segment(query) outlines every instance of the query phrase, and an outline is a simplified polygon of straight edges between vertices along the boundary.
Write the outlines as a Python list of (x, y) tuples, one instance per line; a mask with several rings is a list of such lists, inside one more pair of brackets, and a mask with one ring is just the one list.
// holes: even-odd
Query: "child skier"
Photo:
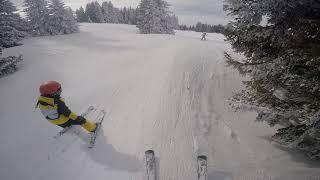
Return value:
[(39, 89), (41, 94), (39, 98), (36, 107), (37, 108), (38, 106), (42, 113), (49, 122), (64, 128), (74, 125), (80, 125), (90, 133), (95, 131), (97, 127), (97, 125), (87, 120), (83, 117), (79, 116), (72, 112), (70, 110), (66, 105), (60, 95), (62, 91), (61, 86), (61, 84), (55, 81), (51, 81), (41, 84), (41, 85)]

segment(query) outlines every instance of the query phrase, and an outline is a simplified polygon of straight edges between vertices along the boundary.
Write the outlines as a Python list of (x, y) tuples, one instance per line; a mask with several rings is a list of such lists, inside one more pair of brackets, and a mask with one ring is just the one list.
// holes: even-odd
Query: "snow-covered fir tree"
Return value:
[(195, 26), (179, 25), (179, 29), (182, 30), (186, 30), (200, 32), (217, 33), (219, 33), (224, 34), (226, 30), (227, 26), (221, 25), (223, 24), (214, 25), (206, 24), (199, 22), (195, 25), (197, 26)]
[(121, 11), (123, 22), (125, 24), (129, 24), (129, 20), (130, 22), (129, 17), (129, 11), (125, 6)]
[(128, 16), (129, 20), (127, 24), (129, 24), (136, 25), (137, 23), (137, 13), (136, 9), (130, 7), (128, 10)]
[(154, 33), (165, 34), (174, 34), (173, 26), (171, 18), (171, 13), (169, 10), (169, 5), (166, 1), (162, 0), (142, 0), (139, 5), (138, 10), (137, 8), (138, 20), (137, 27), (138, 27), (141, 33), (146, 34)]
[(74, 33), (79, 31), (78, 25), (76, 20), (71, 9), (70, 8), (66, 8), (64, 2), (61, 0), (51, 0), (51, 4), (49, 6), (49, 10), (50, 14), (49, 19), (49, 26), (48, 31), (51, 35), (66, 34)]
[[(103, 18), (103, 21), (100, 20), (99, 23), (115, 23), (128, 24), (132, 24), (136, 25), (137, 23), (137, 16), (136, 9), (130, 7), (128, 8), (124, 7), (123, 9), (115, 8), (111, 1), (104, 1), (101, 6), (101, 10)], [(78, 22), (94, 22), (90, 18), (90, 16), (92, 17), (96, 17), (99, 14), (99, 9), (97, 14), (91, 13), (94, 12), (94, 11), (92, 7), (92, 3), (88, 3), (85, 10), (82, 8), (76, 10), (76, 14), (77, 16)], [(98, 22), (98, 21), (95, 20), (95, 22)], [(93, 18), (96, 19), (98, 19), (97, 18)], [(88, 15), (89, 14), (90, 14), (92, 15)]]
[(24, 4), (25, 8), (24, 11), (26, 15), (27, 20), (30, 27), (30, 30), (33, 35), (48, 35), (48, 29), (49, 15), (48, 2), (45, 0), (24, 0)]
[(137, 28), (138, 27), (140, 31), (140, 33), (147, 34), (154, 33), (155, 31), (156, 20), (158, 21), (160, 20), (156, 19), (156, 15), (155, 13), (156, 9), (155, 5), (154, 0), (141, 0), (137, 10), (138, 18)]
[(22, 19), (18, 13), (16, 13), (17, 10), (15, 6), (8, 0), (0, 0), (0, 47), (2, 47), (6, 48), (15, 46), (19, 45), (19, 41), (26, 36), (26, 32), (27, 30), (26, 26), (26, 22)]
[(137, 17), (136, 10), (130, 7), (128, 8), (124, 7), (121, 11), (122, 16), (123, 20), (123, 23), (126, 24), (136, 24), (137, 22)]
[(64, 28), (64, 34), (69, 34), (79, 32), (79, 26), (77, 22), (76, 17), (74, 15), (74, 11), (69, 7), (67, 7), (65, 11), (66, 11), (65, 14), (65, 22), (66, 26)]
[(97, 1), (89, 3), (86, 6), (86, 13), (89, 19), (89, 21), (93, 22), (94, 23), (103, 23), (105, 22), (103, 12), (102, 14), (102, 9), (100, 5)]
[(123, 24), (124, 22), (124, 20), (122, 12), (119, 8), (114, 8), (114, 12), (115, 16), (117, 22), (115, 23)]
[(119, 23), (118, 19), (120, 18), (118, 17), (114, 7), (111, 1), (107, 2), (103, 2), (102, 5), (103, 14), (104, 16), (105, 22), (110, 23)]
[(137, 18), (136, 9), (134, 9), (130, 7), (129, 8), (123, 7), (125, 8), (116, 10), (119, 18), (118, 19), (119, 23), (128, 24), (132, 24), (136, 25), (137, 23)]
[(179, 30), (179, 20), (177, 16), (176, 15), (172, 15), (171, 18), (171, 22), (173, 29)]
[(4, 76), (16, 72), (18, 68), (18, 63), (22, 61), (22, 55), (21, 55), (17, 57), (16, 56), (2, 57), (2, 47), (0, 47), (0, 78)]
[(76, 10), (76, 15), (78, 23), (79, 22), (89, 22), (89, 19), (82, 6), (80, 8)]
[[(303, 151), (311, 158), (320, 158), (320, 42), (320, 2), (315, 0), (276, 1), (272, 0), (251, 1), (242, 0), (226, 0), (225, 10), (226, 10), (237, 19), (228, 26), (226, 34), (228, 40), (232, 45), (235, 51), (244, 54), (247, 58), (240, 62), (233, 59), (227, 54), (228, 62), (242, 72), (251, 76), (250, 80), (245, 82), (246, 90), (238, 94), (234, 97), (237, 102), (247, 103), (259, 107), (257, 120), (267, 122), (272, 126), (278, 124), (286, 127), (278, 130), (278, 133), (272, 138), (277, 142), (288, 147), (295, 148)], [(268, 23), (261, 23), (263, 18)]]
[(27, 35), (26, 32), (26, 25), (25, 21), (21, 18), (19, 14), (16, 13), (17, 10), (15, 6), (8, 0), (0, 0), (0, 77), (14, 72), (17, 70), (17, 66), (18, 62), (22, 61), (22, 56), (16, 57), (17, 56), (2, 57), (2, 50), (3, 48), (7, 48), (19, 45), (19, 41)]
[(155, 0), (156, 7), (157, 11), (157, 15), (160, 19), (160, 27), (158, 28), (160, 33), (165, 34), (174, 34), (174, 26), (172, 20), (172, 14), (169, 10), (169, 3), (163, 0)]

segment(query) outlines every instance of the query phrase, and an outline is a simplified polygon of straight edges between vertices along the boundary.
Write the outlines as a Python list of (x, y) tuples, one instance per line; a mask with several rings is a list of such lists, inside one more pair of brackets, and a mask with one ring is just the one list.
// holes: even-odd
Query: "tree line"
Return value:
[(22, 55), (18, 56), (2, 57), (2, 49), (20, 45), (19, 41), (28, 36), (36, 36), (51, 35), (68, 34), (78, 32), (79, 28), (75, 17), (72, 12), (71, 8), (65, 6), (62, 0), (53, 0), (49, 1), (43, 0), (24, 0), (24, 8), (25, 18), (22, 18), (18, 12), (17, 14), (17, 8), (8, 0), (0, 0), (0, 77), (12, 73), (17, 70), (17, 65), (22, 59)]
[(218, 25), (212, 25), (204, 23), (199, 22), (195, 25), (188, 26), (186, 25), (179, 25), (179, 29), (185, 31), (193, 31), (200, 32), (215, 33), (219, 33), (224, 34), (225, 32), (225, 26), (220, 24)]
[(49, 1), (43, 0), (24, 0), (24, 11), (26, 15), (26, 20), (28, 23), (28, 31), (33, 35), (51, 35), (68, 34), (78, 32), (79, 28), (72, 10), (70, 7), (66, 7), (62, 0), (53, 0)]
[(120, 8), (115, 8), (111, 1), (107, 2), (104, 2), (100, 5), (97, 1), (88, 3), (85, 8), (81, 7), (76, 10), (76, 14), (78, 22), (99, 23), (105, 23), (128, 24), (137, 25), (141, 33), (156, 33), (173, 34), (175, 29), (179, 29), (179, 22), (178, 17), (169, 11), (169, 5), (166, 1), (162, 0), (142, 0), (137, 8), (128, 7)]
[(91, 2), (86, 5), (85, 9), (81, 6), (80, 8), (76, 10), (76, 15), (78, 22), (99, 23), (104, 23), (129, 24), (136, 25), (137, 23), (136, 9), (131, 7), (127, 8), (128, 7), (120, 8), (115, 8), (111, 1), (108, 2), (103, 2), (101, 5), (97, 2)]

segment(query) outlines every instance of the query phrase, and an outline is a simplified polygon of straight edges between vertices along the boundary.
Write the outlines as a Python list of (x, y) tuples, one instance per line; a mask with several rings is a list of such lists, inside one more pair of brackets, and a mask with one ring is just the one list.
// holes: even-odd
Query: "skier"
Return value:
[(205, 42), (207, 34), (205, 31), (202, 35), (202, 39), (200, 40), (204, 40)]
[(41, 85), (39, 89), (41, 94), (38, 100), (36, 107), (40, 109), (42, 113), (49, 122), (64, 128), (74, 125), (80, 125), (90, 133), (94, 133), (97, 128), (97, 124), (93, 123), (81, 116), (79, 116), (72, 112), (70, 110), (66, 105), (63, 100), (60, 96), (62, 91), (61, 86), (61, 84), (55, 81), (49, 81), (42, 84)]

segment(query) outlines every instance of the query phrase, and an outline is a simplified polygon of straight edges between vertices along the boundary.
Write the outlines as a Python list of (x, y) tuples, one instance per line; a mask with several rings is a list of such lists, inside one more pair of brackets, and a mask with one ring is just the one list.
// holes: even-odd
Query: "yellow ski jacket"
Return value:
[(37, 103), (36, 107), (40, 107), (38, 108), (42, 111), (41, 112), (50, 123), (63, 127), (66, 127), (71, 125), (72, 123), (68, 122), (71, 120), (77, 121), (79, 125), (83, 124), (86, 120), (82, 117), (78, 116), (74, 113), (72, 113), (68, 107), (66, 105), (63, 99), (59, 96), (40, 96)]

